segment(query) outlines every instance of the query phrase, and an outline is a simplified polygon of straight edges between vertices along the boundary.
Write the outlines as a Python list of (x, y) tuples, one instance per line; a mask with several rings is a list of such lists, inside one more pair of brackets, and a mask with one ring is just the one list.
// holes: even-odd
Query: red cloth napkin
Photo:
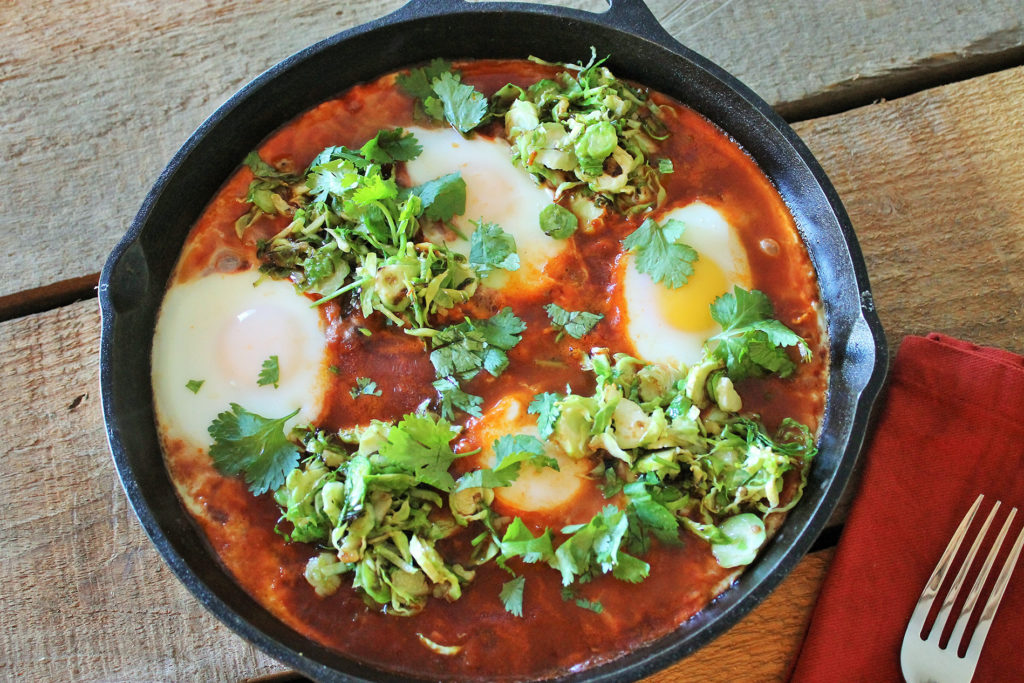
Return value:
[[(979, 517), (998, 499), (1004, 506), (996, 521), (1000, 524), (1010, 506), (1019, 508), (1011, 533), (1019, 532), (1024, 506), (1024, 358), (1002, 350), (980, 347), (938, 334), (904, 339), (897, 356), (887, 395), (865, 457), (863, 477), (814, 612), (807, 635), (791, 677), (792, 682), (901, 681), (899, 654), (905, 628), (919, 595), (952, 534), (979, 493), (986, 494)], [(989, 633), (974, 681), (1024, 681), (1024, 558), (1018, 564)]]

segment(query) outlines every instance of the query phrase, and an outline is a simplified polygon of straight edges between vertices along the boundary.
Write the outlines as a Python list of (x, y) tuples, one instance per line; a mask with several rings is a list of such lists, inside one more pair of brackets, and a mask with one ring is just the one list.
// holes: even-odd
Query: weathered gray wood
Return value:
[(93, 300), (0, 324), (0, 411), (4, 427), (0, 444), (0, 547), (0, 679), (44, 681), (77, 680), (233, 680), (281, 669), (280, 665), (234, 635), (207, 612), (173, 576), (143, 532), (118, 482), (103, 432), (98, 381), (99, 315)]
[(739, 0), (675, 0), (657, 12), (664, 26), (681, 41), (729, 70), (782, 112), (800, 115), (806, 110), (825, 105), (838, 112), (837, 102), (865, 102), (865, 94), (904, 90), (916, 83), (937, 82), (927, 74), (935, 72), (954, 79), (958, 69), (993, 63), (993, 58), (1010, 50), (1019, 64), (1023, 56), (1019, 49), (1024, 43), (1024, 4), (1017, 0), (964, 1), (960, 0), (788, 0), (784, 2), (747, 2)]
[[(193, 129), (239, 86), (277, 61), (311, 43), (400, 6), (400, 0), (333, 3), (299, 0), (285, 4), (256, 0), (156, 2), (152, 0), (64, 3), (17, 0), (0, 5), (5, 50), (0, 60), (0, 168), (4, 190), (0, 197), (0, 303), (16, 313), (26, 297), (45, 307), (55, 284), (67, 281), (67, 289), (80, 287), (81, 278), (98, 272), (107, 254), (123, 233), (157, 174)], [(651, 8), (675, 37), (733, 72), (771, 102), (790, 109), (803, 102), (856, 90), (859, 84), (896, 80), (966, 56), (996, 55), (1024, 43), (1020, 0), (823, 2), (813, 0), (767, 3), (756, 0), (650, 0)], [(551, 1), (584, 9), (602, 9), (602, 0)]]
[[(0, 626), (0, 679), (23, 677), (27, 680), (236, 680), (283, 671), (284, 667), (239, 638), (206, 612), (175, 578), (145, 536), (120, 487), (104, 438), (97, 383), (99, 318), (94, 302), (87, 301), (0, 324), (0, 414), (4, 415), (4, 436), (0, 454), (0, 595), (4, 616)], [(663, 673), (658, 680), (735, 680), (737, 672), (757, 672), (759, 679), (780, 678), (799, 645), (832, 552), (826, 551), (807, 558), (771, 598), (714, 647), (687, 661), (685, 668)]]
[[(22, 675), (28, 680), (229, 680), (281, 670), (280, 666), (248, 646), (209, 616), (173, 577), (144, 536), (119, 487), (103, 434), (98, 397), (98, 317), (94, 302), (83, 302), (0, 324), (0, 412), (3, 428), (0, 444), (0, 636), (0, 679)], [(1024, 153), (1015, 122), (1024, 105), (1023, 67), (799, 125), (799, 130), (832, 175), (861, 237), (880, 313), (894, 347), (905, 334), (941, 331), (978, 342), (1024, 352), (1021, 319), (1024, 297)], [(809, 556), (765, 604), (709, 648), (658, 676), (657, 680), (781, 680), (797, 647), (830, 556), (827, 552)]]
[(799, 124), (795, 129), (805, 139), (842, 195), (867, 260), (876, 305), (894, 352), (903, 335), (938, 332), (1024, 354), (1024, 142), (1020, 134), (1020, 113), (1024, 105), (1024, 66), (949, 86), (933, 89), (901, 99)]

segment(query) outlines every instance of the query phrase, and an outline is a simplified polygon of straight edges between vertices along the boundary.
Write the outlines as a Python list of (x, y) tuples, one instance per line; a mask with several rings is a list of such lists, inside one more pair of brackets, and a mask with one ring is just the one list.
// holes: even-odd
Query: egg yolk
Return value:
[(709, 307), (717, 297), (728, 291), (729, 287), (724, 273), (714, 260), (707, 258), (699, 258), (693, 264), (694, 272), (683, 286), (674, 289), (662, 286), (656, 288), (657, 305), (663, 319), (677, 329), (690, 332), (698, 332), (706, 330), (714, 326)]

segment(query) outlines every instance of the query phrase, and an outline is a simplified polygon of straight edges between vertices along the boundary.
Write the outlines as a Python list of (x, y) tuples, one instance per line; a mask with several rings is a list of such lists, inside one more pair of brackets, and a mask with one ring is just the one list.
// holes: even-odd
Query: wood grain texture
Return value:
[(894, 352), (903, 336), (939, 332), (1024, 354), (1024, 141), (1020, 134), (1020, 113), (1024, 107), (1024, 66), (796, 126), (842, 195), (866, 258), (876, 305)]
[[(239, 638), (207, 613), (173, 576), (142, 531), (119, 484), (104, 436), (98, 390), (98, 314), (94, 303), (88, 301), (0, 324), (0, 351), (4, 368), (0, 388), (0, 412), (5, 418), (4, 445), (0, 453), (0, 600), (5, 612), (0, 629), (0, 678), (24, 677), (28, 680), (236, 680), (284, 671), (284, 667)], [(780, 679), (797, 649), (832, 552), (825, 551), (807, 557), (774, 594), (717, 643), (654, 680), (738, 680), (727, 672), (754, 672), (758, 680)]]
[(863, 93), (880, 92), (927, 80), (929, 72), (936, 71), (951, 76), (972, 62), (1024, 46), (1024, 6), (1017, 0), (1000, 0), (992, 2), (905, 0), (894, 2), (883, 0), (789, 0), (785, 2), (744, 2), (737, 0), (677, 0), (659, 14), (662, 24), (685, 44), (723, 66), (785, 114), (826, 102), (865, 101)]
[[(96, 273), (130, 222), (156, 176), (189, 134), (241, 85), (286, 56), (325, 37), (397, 8), (401, 0), (357, 0), (340, 4), (298, 0), (284, 5), (266, 0), (186, 0), (170, 3), (142, 0), (66, 3), (17, 0), (0, 4), (0, 25), (5, 27), (5, 50), (0, 59), (0, 144), (4, 190), (0, 204), (0, 296), (30, 297), (25, 292)], [(872, 79), (880, 81), (975, 55), (996, 54), (1024, 43), (1020, 0), (865, 2), (801, 0), (768, 4), (757, 0), (649, 0), (650, 7), (674, 36), (740, 77), (770, 102), (784, 106), (853, 89)], [(606, 6), (601, 0), (552, 0), (548, 2), (596, 11)]]
[(280, 665), (234, 635), (207, 612), (173, 576), (143, 532), (118, 481), (104, 435), (99, 398), (98, 373), (99, 317), (95, 301), (88, 301), (0, 324), (0, 412), (4, 424), (0, 458), (0, 601), (0, 680), (232, 680), (282, 669)]
[(785, 680), (802, 644), (818, 594), (834, 553), (833, 548), (808, 555), (766, 600), (723, 636), (691, 656), (673, 666), (646, 679), (648, 683), (739, 683), (743, 681), (766, 683)]
[[(0, 323), (0, 411), (4, 434), (0, 454), (0, 602), (0, 679), (22, 676), (29, 680), (232, 680), (281, 671), (282, 667), (236, 637), (207, 613), (173, 577), (142, 532), (118, 484), (104, 438), (98, 398), (98, 315), (92, 300)], [(1017, 122), (1024, 107), (1024, 68), (1018, 68), (797, 125), (798, 131), (819, 158), (844, 199), (864, 250), (879, 311), (894, 347), (904, 335), (939, 331), (1024, 353), (1024, 147)], [(653, 678), (657, 681), (718, 680), (727, 681), (782, 680), (799, 643), (830, 554), (810, 555), (765, 603), (710, 647)], [(776, 640), (765, 639), (768, 626), (778, 627)], [(74, 44), (68, 36), (56, 36), (55, 45)]]

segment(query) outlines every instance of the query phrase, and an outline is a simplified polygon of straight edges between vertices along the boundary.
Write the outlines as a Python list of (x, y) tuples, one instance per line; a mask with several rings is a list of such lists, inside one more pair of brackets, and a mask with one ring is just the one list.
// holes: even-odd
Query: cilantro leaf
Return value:
[(476, 328), (488, 344), (506, 351), (518, 344), (520, 340), (520, 335), (526, 328), (526, 323), (516, 316), (510, 307), (507, 306), (490, 318), (478, 322)]
[(499, 597), (502, 601), (506, 610), (511, 614), (518, 617), (522, 617), (522, 605), (524, 592), (525, 580), (525, 576), (518, 576), (503, 584)]
[(711, 306), (711, 315), (723, 328), (722, 332), (710, 338), (707, 343), (714, 344), (712, 356), (726, 363), (727, 373), (731, 379), (738, 380), (770, 374), (776, 374), (783, 378), (792, 374), (796, 367), (784, 349), (795, 346), (804, 362), (810, 360), (811, 352), (806, 341), (773, 317), (774, 313), (772, 305), (767, 295), (757, 290), (748, 291), (736, 285), (733, 291), (718, 297)]
[[(622, 489), (629, 502), (628, 508), (632, 521), (637, 528), (633, 531), (636, 537), (638, 531), (651, 532), (662, 542), (671, 545), (678, 545), (679, 523), (674, 513), (661, 501), (657, 499), (658, 493), (656, 487), (649, 487), (643, 479), (626, 484)], [(630, 549), (639, 552), (647, 552), (648, 546), (645, 538), (640, 538)]]
[(262, 363), (262, 367), (257, 380), (257, 386), (273, 385), (277, 389), (279, 385), (279, 360), (277, 355), (272, 355)]
[(376, 136), (364, 144), (360, 150), (360, 154), (366, 159), (379, 163), (391, 163), (397, 161), (409, 161), (417, 157), (422, 151), (422, 147), (413, 134), (407, 133), (402, 127), (389, 130), (379, 130)]
[(551, 529), (546, 529), (538, 536), (534, 536), (519, 517), (515, 517), (508, 526), (505, 533), (499, 543), (502, 562), (513, 557), (519, 557), (525, 563), (549, 562), (554, 558), (553, 535)]
[(488, 100), (482, 93), (471, 86), (461, 83), (461, 76), (446, 71), (433, 79), (431, 85), (442, 105), (445, 119), (457, 130), (463, 133), (467, 133), (484, 121), (488, 112)]
[(511, 435), (507, 434), (494, 441), (495, 463), (493, 467), (476, 470), (467, 473), (458, 480), (456, 490), (475, 487), (499, 488), (511, 485), (518, 477), (522, 464), (526, 463), (537, 468), (549, 467), (557, 471), (559, 467), (556, 459), (546, 454), (543, 443), (533, 435), (521, 434)]
[(536, 395), (527, 408), (528, 413), (538, 415), (538, 431), (540, 438), (546, 439), (553, 433), (555, 424), (560, 414), (560, 406), (559, 402), (562, 397), (557, 393), (546, 392)]
[(457, 457), (449, 444), (459, 431), (443, 418), (436, 421), (424, 415), (408, 414), (401, 421), (390, 428), (386, 435), (386, 441), (379, 448), (380, 457), (412, 474), (418, 482), (432, 486), (443, 491), (451, 491), (454, 487), (454, 480), (447, 470)]
[(608, 504), (586, 524), (563, 528), (563, 533), (572, 534), (556, 550), (552, 565), (562, 573), (563, 585), (569, 585), (575, 581), (586, 582), (599, 573), (612, 573), (615, 578), (631, 582), (639, 582), (649, 574), (649, 564), (627, 554), (621, 549), (629, 529), (629, 522), (626, 512)]
[(597, 323), (604, 318), (604, 314), (597, 314), (585, 311), (568, 311), (553, 303), (544, 307), (554, 328), (560, 331), (559, 338), (563, 332), (576, 339), (580, 339), (592, 330)]
[(470, 265), (482, 276), (494, 269), (498, 268), (510, 271), (519, 270), (520, 262), (514, 237), (505, 231), (498, 224), (482, 221), (473, 221), (477, 228), (472, 234), (469, 261)]
[(563, 601), (573, 601), (576, 606), (598, 614), (603, 613), (603, 604), (599, 601), (591, 601), (584, 598), (578, 597), (572, 589), (567, 587), (562, 589), (561, 594)]
[(274, 490), (283, 485), (288, 473), (298, 465), (300, 451), (285, 435), (283, 425), (298, 413), (298, 409), (286, 416), (275, 419), (266, 418), (248, 411), (237, 404), (231, 402), (230, 410), (220, 413), (207, 429), (214, 442), (208, 451), (218, 470), (227, 475), (242, 474), (253, 495), (259, 495), (269, 490)]
[(508, 365), (507, 351), (519, 342), (521, 332), (525, 330), (525, 323), (507, 307), (489, 319), (477, 321), (467, 317), (463, 322), (442, 329), (432, 337), (430, 358), (438, 379), (432, 384), (439, 392), (442, 416), (450, 419), (453, 415), (453, 408), (457, 408), (479, 417), (482, 398), (465, 392), (460, 387), (460, 381), (471, 379), (483, 369), (497, 378)]
[(527, 325), (515, 315), (510, 307), (506, 307), (489, 319), (477, 321), (468, 318), (461, 323), (441, 329), (432, 339), (433, 351), (429, 355), (438, 377), (457, 376), (461, 379), (470, 379), (483, 368), (496, 377), (507, 367), (508, 360), (505, 353), (520, 341), (520, 335)]
[(622, 242), (624, 246), (635, 253), (635, 263), (638, 270), (650, 275), (655, 282), (664, 282), (669, 288), (677, 288), (686, 283), (694, 271), (692, 264), (698, 257), (697, 252), (688, 245), (678, 242), (686, 227), (681, 221), (670, 219), (661, 227), (653, 220), (649, 218)]
[(367, 377), (357, 377), (355, 386), (350, 389), (350, 396), (354, 399), (361, 395), (381, 396), (382, 392), (377, 386), (376, 382)]
[(364, 177), (363, 183), (351, 193), (351, 199), (356, 205), (365, 206), (388, 199), (392, 199), (398, 197), (398, 190), (395, 181), (390, 178), (386, 179), (379, 175), (374, 174)]
[(204, 384), (205, 380), (198, 380), (194, 379), (188, 381), (185, 386), (190, 391), (195, 394), (197, 394), (203, 384)]
[(468, 393), (462, 390), (457, 380), (450, 376), (440, 378), (433, 382), (433, 387), (437, 390), (441, 400), (440, 413), (445, 419), (453, 419), (455, 408), (475, 417), (482, 416), (481, 406), (483, 399), (479, 396)]
[(459, 172), (454, 172), (427, 182), (413, 189), (412, 193), (418, 195), (422, 202), (423, 215), (429, 219), (447, 222), (452, 220), (453, 216), (464, 214), (466, 202), (466, 183)]
[(360, 155), (361, 154), (344, 146), (332, 146), (324, 149), (311, 161), (308, 169), (307, 174), (315, 170), (332, 165), (337, 166), (337, 162), (344, 162), (350, 164), (356, 168), (365, 168), (368, 164), (367, 160)]
[(266, 179), (276, 179), (291, 182), (297, 177), (293, 174), (288, 172), (281, 171), (272, 165), (264, 161), (256, 151), (251, 151), (245, 158), (243, 162), (257, 178)]
[(425, 100), (434, 96), (432, 81), (444, 73), (451, 73), (451, 64), (443, 59), (438, 58), (433, 60), (426, 66), (408, 70), (408, 74), (399, 74), (396, 79), (396, 84), (410, 95), (420, 100)]

